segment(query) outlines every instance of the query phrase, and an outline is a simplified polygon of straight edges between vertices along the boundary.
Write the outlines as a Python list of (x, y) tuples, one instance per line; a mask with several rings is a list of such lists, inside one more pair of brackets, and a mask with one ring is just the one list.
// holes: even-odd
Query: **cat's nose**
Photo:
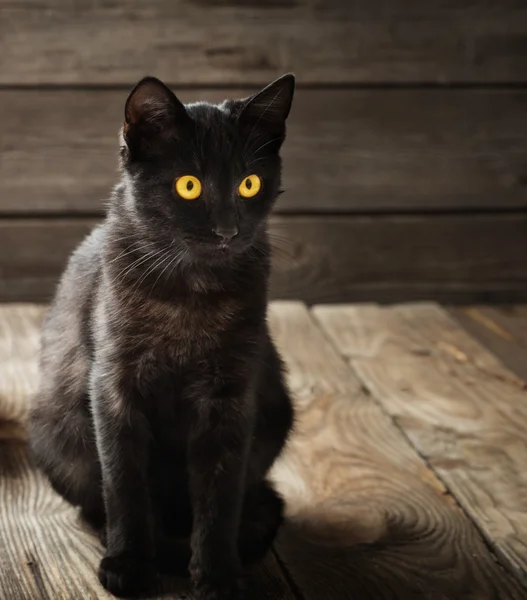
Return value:
[(228, 227), (218, 227), (213, 230), (216, 235), (221, 238), (223, 243), (227, 243), (231, 241), (238, 233), (238, 228), (235, 226), (230, 226)]

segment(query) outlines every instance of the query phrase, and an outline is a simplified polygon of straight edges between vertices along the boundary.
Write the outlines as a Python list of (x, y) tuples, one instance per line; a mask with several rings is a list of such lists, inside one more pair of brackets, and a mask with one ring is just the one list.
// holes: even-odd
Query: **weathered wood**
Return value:
[[(425, 600), (522, 600), (525, 591), (496, 564), (468, 519), (461, 512), (433, 473), (425, 466), (378, 404), (363, 391), (361, 384), (300, 304), (282, 303), (270, 307), (271, 328), (289, 366), (289, 379), (298, 408), (298, 422), (288, 450), (272, 474), (287, 498), (288, 518), (277, 543), (280, 561), (285, 564), (301, 593), (292, 594), (273, 555), (251, 576), (250, 598), (257, 600), (341, 600), (354, 597), (366, 600), (406, 600), (412, 596)], [(90, 599), (109, 598), (96, 581), (95, 569), (102, 550), (98, 542), (80, 525), (75, 511), (54, 494), (45, 480), (29, 465), (23, 437), (9, 436), (0, 438), (0, 596), (11, 600)], [(23, 425), (28, 397), (34, 391), (37, 329), (46, 307), (0, 306), (0, 435), (6, 422)], [(187, 587), (181, 581), (163, 581), (160, 589), (173, 592), (169, 597), (182, 599)]]
[(274, 337), (286, 360), (290, 384), (297, 402), (298, 418), (296, 429), (285, 454), (272, 473), (287, 501), (288, 518), (277, 543), (279, 556), (308, 600), (338, 600), (349, 599), (373, 600), (421, 598), (439, 600), (524, 598), (524, 594), (513, 579), (505, 575), (486, 548), (476, 529), (455, 504), (440, 482), (420, 459), (391, 420), (371, 397), (364, 392), (359, 381), (314, 323), (305, 307), (295, 303), (281, 303), (271, 306), (270, 321)]
[[(461, 216), (337, 217), (274, 217), (271, 222), (271, 233), (275, 250), (271, 290), (273, 299), (302, 299), (310, 303), (338, 301), (433, 299), (455, 302), (508, 299), (519, 302), (527, 299), (527, 277), (524, 258), (527, 254), (527, 215)], [(46, 300), (50, 298), (56, 282), (72, 250), (97, 221), (88, 219), (7, 219), (0, 222), (0, 300)]]
[[(0, 305), (0, 598), (7, 600), (93, 600), (114, 598), (100, 586), (97, 577), (97, 566), (102, 554), (102, 548), (98, 541), (78, 520), (77, 510), (66, 503), (54, 492), (45, 478), (35, 471), (28, 459), (25, 424), (29, 397), (37, 390), (37, 353), (39, 334), (38, 328), (46, 307), (31, 305)], [(302, 600), (292, 593), (272, 552), (262, 564), (252, 571), (249, 578), (249, 597), (261, 600)], [(159, 594), (164, 591), (163, 599), (188, 599), (188, 582), (164, 579), (159, 582)]]
[(412, 298), (429, 299), (451, 299), (459, 302), (464, 296), (489, 300), (526, 298), (525, 284), (527, 275), (524, 258), (527, 254), (527, 215), (508, 215), (420, 216), (378, 217), (274, 217), (271, 234), (286, 242), (277, 241), (272, 284), (273, 298), (302, 299), (308, 303), (371, 300), (382, 301), (407, 300)]
[(147, 6), (143, 1), (81, 3), (64, 0), (48, 0), (44, 3), (2, 0), (0, 4), (0, 84), (80, 83), (129, 84), (146, 73), (155, 73), (175, 83), (237, 84), (260, 83), (288, 70), (295, 70), (303, 83), (389, 82), (439, 82), (462, 81), (490, 82), (527, 81), (527, 8), (522, 0), (505, 0), (490, 4), (484, 0), (435, 0), (432, 4), (409, 0), (394, 2), (360, 0), (350, 3), (345, 0), (198, 0), (150, 0)]
[(452, 315), (467, 331), (499, 357), (502, 362), (527, 383), (527, 315), (518, 314), (518, 307), (467, 306), (467, 307), (450, 307), (449, 311)]
[(354, 368), (365, 385), (404, 431), (413, 445), (437, 473), (508, 567), (525, 580), (527, 569), (527, 508), (525, 503), (527, 451), (526, 441), (527, 421), (527, 390), (524, 383), (463, 330), (438, 306), (425, 304), (383, 308), (373, 306), (351, 307), (316, 307), (314, 312), (333, 342)]
[(38, 364), (36, 359), (40, 340), (40, 326), (45, 310), (42, 306), (31, 304), (0, 305), (0, 441), (6, 438), (8, 432), (12, 432), (18, 438), (25, 439), (25, 432), (12, 425), (25, 423), (27, 415), (28, 400), (37, 390)]
[[(501, 210), (527, 206), (527, 149), (525, 144), (527, 92), (519, 90), (493, 90), (298, 90), (290, 120), (289, 133), (284, 149), (284, 194), (277, 205), (276, 212), (349, 212), (459, 210), (478, 208)], [(0, 214), (55, 213), (98, 213), (117, 179), (117, 132), (122, 122), (126, 91), (79, 90), (75, 91), (5, 91), (0, 91), (0, 113), (2, 117), (2, 135), (0, 139)], [(183, 100), (207, 99), (212, 101), (248, 95), (249, 91), (199, 89), (180, 93)]]
[(77, 245), (90, 231), (97, 221), (88, 219), (66, 220), (46, 220), (28, 219), (0, 221), (0, 298), (6, 301), (26, 300), (30, 301), (50, 299), (59, 277), (66, 265), (68, 258)]
[[(102, 588), (97, 579), (97, 567), (103, 553), (103, 549), (95, 536), (83, 527), (74, 508), (66, 504), (50, 487), (48, 483), (29, 463), (26, 445), (12, 442), (0, 442), (0, 597), (10, 600), (51, 600), (62, 598), (69, 600), (85, 599), (96, 600), (115, 598)], [(298, 600), (290, 589), (274, 556), (271, 552), (264, 562), (250, 573), (248, 585), (251, 600)], [(190, 598), (188, 581), (163, 578), (158, 584), (158, 595), (148, 596), (153, 600), (185, 600)]]

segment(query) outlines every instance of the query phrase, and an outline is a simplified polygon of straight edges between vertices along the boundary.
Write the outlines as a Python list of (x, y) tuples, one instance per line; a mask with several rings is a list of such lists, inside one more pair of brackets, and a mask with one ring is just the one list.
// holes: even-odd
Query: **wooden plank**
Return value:
[[(341, 301), (435, 299), (452, 302), (527, 300), (527, 281), (524, 258), (527, 254), (527, 215), (459, 216), (337, 217), (276, 216), (271, 221), (271, 234), (275, 250), (271, 292), (274, 299), (302, 299), (309, 303)], [(0, 300), (48, 300), (69, 254), (97, 221), (89, 219), (0, 219)]]
[(19, 300), (30, 301), (49, 300), (60, 275), (64, 269), (68, 258), (75, 248), (98, 221), (92, 219), (62, 220), (46, 220), (28, 219), (26, 220), (12, 220), (0, 221), (0, 298), (4, 301), (15, 301)]
[(405, 0), (395, 3), (366, 0), (356, 0), (352, 5), (344, 0), (198, 0), (151, 0), (147, 5), (142, 1), (82, 3), (54, 0), (44, 2), (1, 0), (0, 5), (0, 84), (80, 83), (129, 84), (146, 73), (153, 73), (175, 83), (230, 84), (260, 83), (293, 68), (304, 83), (411, 82), (492, 82), (527, 81), (527, 10), (522, 0), (506, 0), (490, 4), (485, 0), (437, 0), (433, 3)]
[[(527, 151), (525, 143), (527, 90), (303, 90), (297, 92), (290, 120), (288, 138), (284, 147), (284, 194), (277, 205), (277, 213), (306, 212), (348, 212), (465, 210), (470, 209), (502, 210), (527, 206)], [(1, 90), (0, 95), (0, 112), (3, 116), (0, 144), (0, 214), (51, 213), (98, 213), (117, 179), (117, 132), (122, 122), (126, 91), (77, 90), (73, 91)], [(249, 90), (197, 90), (184, 90), (180, 95), (185, 102), (200, 99), (219, 101), (226, 97), (244, 97)]]
[(281, 303), (271, 306), (270, 319), (273, 334), (288, 366), (290, 385), (296, 399), (298, 414), (296, 429), (285, 454), (274, 470), (274, 477), (287, 501), (288, 518), (277, 543), (279, 556), (308, 600), (341, 600), (348, 597), (366, 600), (404, 599), (443, 600), (503, 598), (509, 600), (525, 597), (524, 590), (498, 566), (474, 527), (458, 507), (435, 476), (420, 459), (391, 420), (362, 388), (361, 383), (313, 321), (305, 307), (295, 303)]
[[(0, 442), (0, 540), (0, 597), (12, 600), (51, 600), (56, 598), (101, 600), (114, 598), (98, 582), (96, 569), (104, 551), (99, 542), (79, 521), (76, 509), (68, 505), (52, 491), (47, 481), (31, 467), (25, 444)], [(248, 589), (252, 600), (297, 600), (285, 579), (282, 570), (273, 553), (269, 553), (265, 560), (248, 575)], [(150, 596), (153, 600), (184, 600), (189, 598), (189, 583), (185, 580), (163, 578), (158, 582), (157, 594)]]
[(0, 306), (0, 441), (12, 438), (25, 440), (26, 431), (14, 425), (24, 425), (27, 417), (28, 399), (37, 392), (38, 364), (36, 359), (40, 341), (40, 327), (45, 311), (43, 306), (32, 304), (11, 304)]
[[(84, 528), (78, 519), (77, 511), (53, 492), (47, 480), (34, 469), (28, 458), (25, 423), (29, 398), (35, 392), (37, 384), (37, 354), (40, 324), (45, 310), (45, 306), (27, 305), (0, 305), (0, 598), (8, 600), (109, 599), (114, 597), (104, 591), (97, 580), (97, 567), (103, 550), (97, 539)], [(264, 562), (249, 573), (248, 597), (260, 600), (302, 600), (292, 592), (274, 555), (270, 553)], [(188, 583), (180, 580), (161, 579), (155, 598), (188, 599)]]
[(524, 285), (526, 277), (524, 257), (527, 253), (527, 215), (497, 215), (365, 217), (276, 217), (272, 222), (272, 236), (279, 238), (272, 282), (273, 298), (302, 299), (308, 303), (369, 300), (382, 301), (407, 300), (412, 298), (461, 300), (465, 297), (496, 299), (526, 298)]
[(375, 306), (337, 307), (316, 307), (315, 314), (332, 340), (356, 371), (363, 382), (404, 431), (410, 441), (451, 491), (507, 566), (527, 582), (527, 511), (525, 503), (527, 448), (525, 443), (527, 426), (527, 390), (520, 380), (460, 327), (438, 306), (426, 304), (381, 308)]
[(449, 307), (449, 312), (467, 331), (496, 355), (510, 369), (527, 383), (527, 315), (518, 314), (518, 308), (513, 306), (509, 307), (479, 306), (463, 306), (461, 307)]

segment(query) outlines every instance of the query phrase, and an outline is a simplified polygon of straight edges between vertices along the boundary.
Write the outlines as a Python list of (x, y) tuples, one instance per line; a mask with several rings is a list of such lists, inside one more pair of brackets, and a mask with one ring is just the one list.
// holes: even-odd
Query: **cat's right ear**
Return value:
[(125, 105), (125, 118), (123, 128), (124, 138), (129, 148), (147, 145), (148, 148), (157, 138), (167, 139), (173, 137), (177, 138), (182, 129), (190, 122), (190, 118), (184, 106), (170, 89), (158, 79), (153, 77), (144, 77), (134, 88), (129, 95)]

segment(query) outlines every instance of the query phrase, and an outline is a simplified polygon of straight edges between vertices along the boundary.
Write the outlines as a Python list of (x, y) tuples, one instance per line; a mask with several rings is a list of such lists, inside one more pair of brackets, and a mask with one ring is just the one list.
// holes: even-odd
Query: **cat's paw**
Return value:
[(175, 538), (170, 538), (164, 535), (159, 535), (157, 542), (157, 549), (156, 566), (159, 572), (164, 575), (169, 575), (181, 577), (190, 577), (189, 564), (191, 557), (190, 546), (188, 540)]
[(121, 555), (117, 556), (105, 556), (102, 560), (99, 567), (99, 579), (104, 588), (114, 595), (120, 597), (129, 597), (134, 596), (146, 590), (153, 580), (153, 571), (151, 565), (147, 562), (132, 556)]
[(245, 593), (245, 588), (243, 580), (239, 576), (232, 579), (212, 582), (213, 581), (198, 581), (194, 586), (196, 600), (243, 600), (246, 598)]
[(189, 566), (195, 596), (195, 600), (243, 600), (246, 596), (242, 569), (238, 557), (228, 552), (215, 555), (213, 561), (211, 556), (204, 563), (197, 554), (193, 553)]

